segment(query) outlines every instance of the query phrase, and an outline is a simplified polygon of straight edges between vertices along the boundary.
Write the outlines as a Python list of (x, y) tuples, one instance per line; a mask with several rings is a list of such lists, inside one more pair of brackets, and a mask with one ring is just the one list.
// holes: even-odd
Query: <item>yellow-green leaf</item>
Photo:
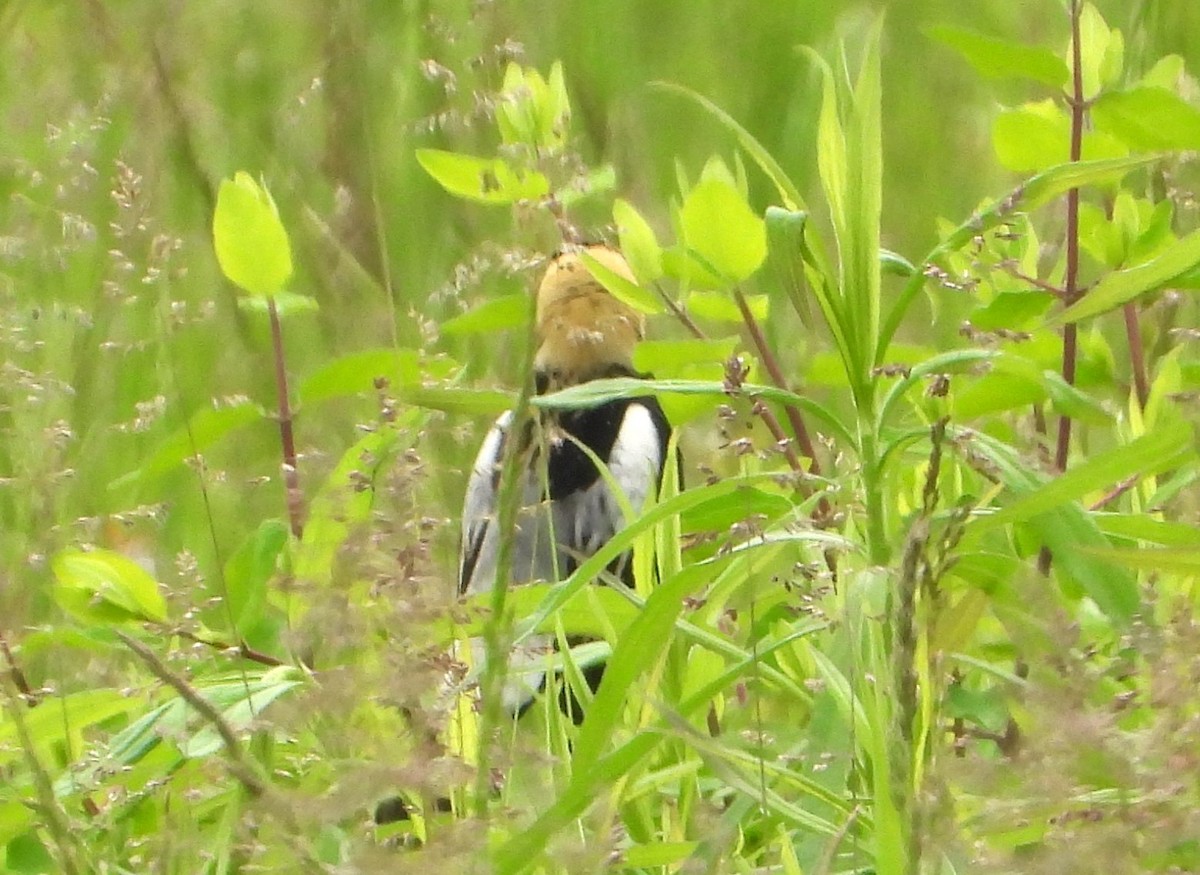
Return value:
[(740, 282), (752, 275), (765, 260), (767, 248), (765, 223), (752, 210), (733, 185), (715, 178), (701, 180), (688, 194), (680, 210), (680, 225), (685, 247), (702, 259), (726, 280), (733, 283)]
[(51, 565), (57, 582), (56, 596), (63, 607), (78, 618), (87, 621), (114, 622), (141, 621), (164, 622), (166, 618), (166, 604), (153, 577), (137, 563), (120, 553), (107, 550), (82, 551), (70, 550), (58, 554)]
[(510, 205), (525, 200), (536, 200), (547, 196), (550, 189), (546, 177), (539, 172), (512, 168), (507, 162), (497, 158), (492, 159), (433, 149), (419, 149), (416, 153), (417, 160), (424, 170), (447, 191), (456, 196), (481, 203), (495, 205)]
[(248, 173), (238, 172), (233, 179), (225, 179), (220, 186), (213, 221), (213, 236), (214, 248), (221, 270), (230, 281), (251, 295), (270, 296), (280, 292), (292, 273), (292, 258), (288, 236), (279, 218), (276, 206), (265, 186), (258, 185)]

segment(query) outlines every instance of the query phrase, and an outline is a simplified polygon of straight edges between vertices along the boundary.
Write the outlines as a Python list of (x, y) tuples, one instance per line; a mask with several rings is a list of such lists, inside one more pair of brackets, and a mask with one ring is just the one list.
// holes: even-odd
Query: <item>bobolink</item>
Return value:
[[(591, 407), (541, 412), (516, 432), (518, 461), (521, 466), (520, 499), (508, 573), (509, 584), (562, 580), (628, 523), (608, 483), (582, 445), (605, 463), (636, 515), (660, 484), (671, 429), (656, 398), (649, 396), (611, 400)], [(644, 335), (643, 317), (606, 291), (587, 269), (577, 251), (554, 256), (536, 293), (535, 389), (540, 395), (600, 378), (645, 376), (634, 371), (632, 349)], [(498, 487), (507, 443), (514, 436), (512, 411), (502, 414), (485, 438), (469, 479), (464, 506), (459, 584), (462, 594), (485, 592), (494, 588), (501, 532), (496, 522)], [(544, 682), (546, 657), (553, 647), (551, 635), (530, 636), (511, 654), (503, 698), (504, 707), (514, 715), (528, 705)], [(598, 244), (585, 250), (610, 271), (633, 282), (633, 275), (620, 253)], [(627, 554), (615, 561), (609, 570), (630, 585), (633, 571)], [(483, 649), (477, 641), (473, 647), (477, 665)]]

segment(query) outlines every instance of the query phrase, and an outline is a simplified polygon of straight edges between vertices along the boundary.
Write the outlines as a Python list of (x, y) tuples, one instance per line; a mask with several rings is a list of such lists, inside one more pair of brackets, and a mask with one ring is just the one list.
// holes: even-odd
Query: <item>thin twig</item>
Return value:
[(118, 629), (115, 633), (129, 649), (134, 652), (152, 673), (169, 686), (209, 724), (213, 727), (221, 738), (229, 758), (231, 770), (251, 795), (257, 798), (265, 794), (266, 787), (262, 779), (246, 761), (241, 744), (234, 731), (218, 710), (183, 679), (173, 672), (145, 645)]
[(268, 302), (275, 370), (280, 435), (283, 454), (283, 471), (285, 483), (287, 505), (292, 534), (298, 541), (303, 535), (303, 500), (299, 483), (292, 417), (290, 405), (281, 326), (274, 297), (268, 297)]
[(1024, 282), (1027, 282), (1040, 290), (1045, 291), (1053, 295), (1060, 300), (1066, 297), (1066, 290), (1037, 277), (1028, 275), (1019, 269), (1010, 262), (1006, 262), (1000, 265), (1001, 269), (1011, 276)]
[(1137, 484), (1139, 477), (1135, 475), (1120, 482), (1101, 498), (1090, 506), (1089, 510), (1094, 511), (1098, 510), (1106, 506), (1130, 490)]
[(183, 638), (189, 641), (227, 653), (233, 652), (241, 658), (267, 666), (274, 667), (288, 664), (278, 658), (261, 652), (252, 648), (244, 642), (232, 643), (207, 639), (180, 628), (173, 628), (165, 631), (169, 634)]
[(706, 340), (707, 336), (703, 331), (694, 321), (682, 306), (656, 284), (656, 289), (661, 299), (676, 318), (696, 339)]

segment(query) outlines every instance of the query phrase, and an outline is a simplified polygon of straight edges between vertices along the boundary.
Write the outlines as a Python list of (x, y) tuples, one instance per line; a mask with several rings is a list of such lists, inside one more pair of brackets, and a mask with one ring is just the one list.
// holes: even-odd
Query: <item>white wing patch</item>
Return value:
[(649, 495), (657, 489), (663, 464), (661, 444), (662, 437), (647, 407), (635, 401), (627, 406), (620, 430), (611, 452), (608, 464), (614, 480), (624, 492), (635, 513), (640, 513)]

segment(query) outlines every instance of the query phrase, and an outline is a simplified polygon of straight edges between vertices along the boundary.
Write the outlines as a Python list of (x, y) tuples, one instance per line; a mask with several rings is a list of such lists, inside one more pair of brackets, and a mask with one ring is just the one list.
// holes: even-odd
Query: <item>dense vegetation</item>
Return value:
[[(275, 871), (1130, 872), (1200, 871), (1200, 463), (1196, 449), (1200, 324), (1200, 86), (1200, 11), (1187, 2), (976, 4), (908, 0), (883, 16), (877, 3), (349, 3), (1, 3), (0, 161), (0, 863), (10, 872)], [(595, 271), (612, 292), (650, 315), (651, 337), (637, 352), (678, 431), (684, 466), (657, 503), (568, 580), (456, 599), (457, 509), (474, 449), (495, 413), (627, 395), (645, 388), (611, 380), (532, 400), (525, 386), (530, 289), (547, 254), (579, 238), (621, 244), (639, 284)], [(581, 726), (541, 703), (514, 725), (494, 698), (453, 694), (453, 641), (486, 634), (494, 648), (537, 629), (560, 637), (562, 673), (588, 707)], [(613, 555), (633, 547), (637, 588), (588, 585)], [(580, 667), (604, 658), (609, 670), (594, 697), (580, 685)], [(376, 826), (376, 804), (397, 798), (406, 818)]]

